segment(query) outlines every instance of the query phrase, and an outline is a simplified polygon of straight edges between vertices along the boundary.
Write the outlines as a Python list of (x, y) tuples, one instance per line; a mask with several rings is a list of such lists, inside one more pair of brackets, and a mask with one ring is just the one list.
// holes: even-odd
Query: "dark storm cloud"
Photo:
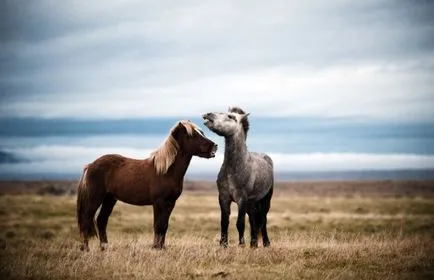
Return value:
[[(281, 72), (281, 77), (288, 77), (307, 68), (314, 70), (304, 75), (309, 78), (318, 72), (349, 66), (356, 73), (363, 67), (374, 67), (379, 74), (394, 71), (401, 75), (395, 88), (373, 85), (368, 91), (376, 90), (380, 98), (384, 92), (392, 93), (400, 88), (412, 88), (416, 105), (405, 98), (406, 92), (395, 93), (400, 103), (414, 106), (413, 110), (425, 112), (417, 105), (433, 102), (433, 93), (427, 89), (433, 84), (427, 77), (433, 73), (434, 37), (433, 1), (427, 1), (313, 1), (297, 2), (279, 1), (268, 4), (258, 1), (224, 1), (217, 3), (211, 1), (172, 3), (167, 2), (105, 1), (104, 5), (83, 1), (7, 1), (0, 3), (0, 98), (2, 115), (24, 115), (37, 116), (44, 112), (50, 115), (60, 115), (49, 108), (34, 111), (33, 101), (46, 101), (63, 103), (65, 98), (72, 105), (82, 101), (83, 96), (91, 97), (106, 92), (102, 102), (118, 102), (119, 94), (111, 91), (136, 90), (135, 97), (146, 96), (148, 92), (158, 92), (158, 98), (153, 97), (151, 102), (158, 102), (152, 107), (159, 107), (158, 100), (190, 94), (192, 99), (198, 99), (199, 94), (215, 87), (212, 83), (180, 87), (182, 83), (211, 79), (220, 75), (233, 75), (235, 81), (247, 71), (267, 69), (274, 66), (291, 68), (293, 72)], [(238, 91), (237, 85), (227, 84), (231, 96), (243, 101), (250, 90)], [(279, 96), (291, 94), (306, 94), (293, 89), (275, 95), (270, 84), (271, 96), (279, 107)], [(370, 85), (383, 78), (374, 73), (362, 83)], [(343, 90), (341, 95), (350, 94), (361, 87), (358, 83)], [(318, 94), (317, 102), (325, 104), (330, 98)], [(347, 80), (343, 77), (334, 86), (338, 91)], [(308, 92), (314, 92), (323, 86), (313, 83)], [(261, 106), (259, 101), (250, 107)], [(72, 114), (64, 110), (66, 117)], [(203, 104), (193, 105), (200, 109)], [(395, 111), (385, 107), (394, 115)], [(249, 80), (258, 81), (256, 76)], [(258, 86), (252, 83), (252, 90)]]

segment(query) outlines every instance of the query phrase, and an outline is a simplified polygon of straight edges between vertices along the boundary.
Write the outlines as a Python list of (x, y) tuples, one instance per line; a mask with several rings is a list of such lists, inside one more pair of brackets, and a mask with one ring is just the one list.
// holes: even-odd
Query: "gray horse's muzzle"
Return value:
[(204, 124), (207, 125), (208, 123), (212, 123), (214, 121), (215, 117), (216, 116), (212, 113), (207, 113), (202, 116), (204, 120)]

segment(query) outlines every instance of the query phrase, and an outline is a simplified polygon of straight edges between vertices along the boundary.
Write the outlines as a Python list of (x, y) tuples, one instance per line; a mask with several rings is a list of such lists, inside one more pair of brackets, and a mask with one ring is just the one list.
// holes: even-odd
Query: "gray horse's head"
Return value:
[(229, 112), (213, 112), (207, 113), (203, 115), (204, 123), (209, 129), (220, 136), (230, 136), (239, 133), (243, 133), (246, 137), (249, 126), (248, 120), (247, 118), (250, 113), (245, 113), (242, 109), (235, 107), (233, 108), (229, 108)]

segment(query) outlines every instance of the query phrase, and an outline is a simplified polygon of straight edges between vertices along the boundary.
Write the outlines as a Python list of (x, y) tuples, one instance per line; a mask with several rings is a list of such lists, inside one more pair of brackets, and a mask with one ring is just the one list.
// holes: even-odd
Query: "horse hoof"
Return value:
[(162, 250), (166, 248), (163, 246), (158, 245), (154, 245), (153, 244), (152, 249), (157, 250)]
[(239, 247), (245, 247), (245, 241), (244, 237), (240, 239), (239, 240)]
[(258, 248), (258, 243), (256, 242), (250, 242), (250, 248), (254, 249)]
[(229, 247), (228, 246), (228, 240), (226, 239), (221, 239), (219, 243), (220, 245), (220, 247), (225, 248)]
[(245, 246), (245, 243), (239, 243), (238, 246), (242, 248), (246, 247)]
[(81, 245), (80, 248), (81, 251), (89, 252), (89, 247), (85, 245)]
[(105, 251), (108, 247), (108, 243), (100, 243), (100, 249), (101, 251)]
[(269, 242), (264, 242), (263, 245), (265, 247), (270, 247), (270, 242), (268, 241)]

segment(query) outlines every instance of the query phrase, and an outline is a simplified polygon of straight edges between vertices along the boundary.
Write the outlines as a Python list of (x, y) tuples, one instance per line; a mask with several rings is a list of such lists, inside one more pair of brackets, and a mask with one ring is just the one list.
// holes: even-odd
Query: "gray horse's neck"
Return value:
[(243, 132), (239, 132), (233, 135), (225, 137), (225, 150), (224, 163), (233, 167), (240, 167), (247, 162), (248, 157), (248, 153), (245, 136)]

